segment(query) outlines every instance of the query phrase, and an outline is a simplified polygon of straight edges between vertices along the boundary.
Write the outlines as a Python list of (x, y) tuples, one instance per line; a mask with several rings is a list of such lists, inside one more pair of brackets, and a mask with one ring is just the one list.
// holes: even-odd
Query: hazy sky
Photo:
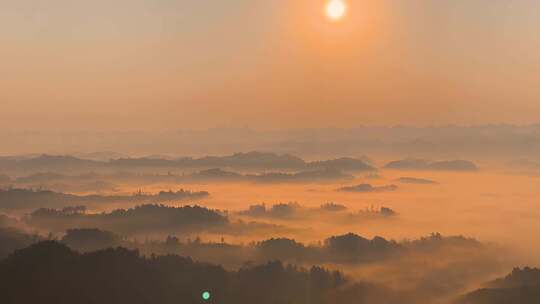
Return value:
[(331, 22), (323, 14), (324, 0), (54, 0), (0, 0), (0, 127), (6, 129), (151, 129), (227, 127), (283, 128), (288, 127), (347, 127), (365, 124), (468, 124), (498, 122), (523, 123), (539, 122), (540, 105), (540, 0), (348, 0), (349, 13), (341, 22)]

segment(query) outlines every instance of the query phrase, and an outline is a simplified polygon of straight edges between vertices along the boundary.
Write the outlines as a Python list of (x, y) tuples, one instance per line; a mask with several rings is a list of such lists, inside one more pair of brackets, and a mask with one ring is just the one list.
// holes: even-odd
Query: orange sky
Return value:
[(325, 0), (235, 0), (225, 1), (141, 0), (93, 1), (88, 3), (60, 0), (52, 4), (37, 0), (7, 0), (0, 10), (0, 104), (0, 127), (10, 129), (125, 129), (206, 128), (218, 126), (268, 128), (304, 127), (350, 127), (362, 124), (408, 124), (419, 125), (452, 123), (465, 124), (503, 122), (524, 124), (538, 121), (540, 88), (537, 84), (540, 73), (540, 36), (536, 34), (540, 23), (540, 2), (532, 0), (443, 0), (439, 1), (403, 0), (348, 0), (350, 10), (346, 18), (338, 22), (331, 22), (322, 14)]

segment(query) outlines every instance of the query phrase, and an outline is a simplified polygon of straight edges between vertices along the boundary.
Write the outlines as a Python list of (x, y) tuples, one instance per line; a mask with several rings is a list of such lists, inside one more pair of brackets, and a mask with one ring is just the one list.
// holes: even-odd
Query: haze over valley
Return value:
[(540, 0), (224, 0), (107, 0), (77, 1), (1, 0), (0, 9), (0, 304), (540, 304), (540, 243), (535, 239), (540, 229), (540, 34)]

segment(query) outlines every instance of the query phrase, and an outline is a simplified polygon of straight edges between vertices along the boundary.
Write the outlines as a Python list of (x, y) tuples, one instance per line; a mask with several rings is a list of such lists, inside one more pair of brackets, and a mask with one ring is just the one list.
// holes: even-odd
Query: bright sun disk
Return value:
[(326, 8), (326, 13), (329, 18), (333, 20), (338, 20), (342, 18), (346, 13), (347, 9), (347, 7), (344, 1), (342, 0), (330, 0), (327, 5)]

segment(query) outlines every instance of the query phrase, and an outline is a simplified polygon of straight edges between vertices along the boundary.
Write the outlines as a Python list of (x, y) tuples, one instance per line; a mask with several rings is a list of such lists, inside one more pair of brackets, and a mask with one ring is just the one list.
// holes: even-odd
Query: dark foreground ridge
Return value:
[(212, 296), (208, 303), (266, 304), (283, 303), (318, 304), (377, 303), (412, 303), (404, 297), (384, 288), (365, 283), (355, 283), (348, 280), (339, 272), (331, 272), (316, 266), (308, 270), (294, 266), (285, 266), (280, 262), (271, 262), (264, 265), (243, 268), (237, 271), (228, 271), (220, 266), (195, 262), (189, 258), (173, 255), (147, 258), (140, 256), (138, 252), (120, 248), (80, 254), (55, 241), (45, 241), (17, 251), (0, 262), (0, 286), (2, 286), (2, 303), (11, 304), (41, 303), (46, 304), (100, 304), (105, 303), (128, 304), (156, 303), (163, 304), (183, 303), (188, 304), (203, 303), (202, 295), (204, 291), (210, 292)]

